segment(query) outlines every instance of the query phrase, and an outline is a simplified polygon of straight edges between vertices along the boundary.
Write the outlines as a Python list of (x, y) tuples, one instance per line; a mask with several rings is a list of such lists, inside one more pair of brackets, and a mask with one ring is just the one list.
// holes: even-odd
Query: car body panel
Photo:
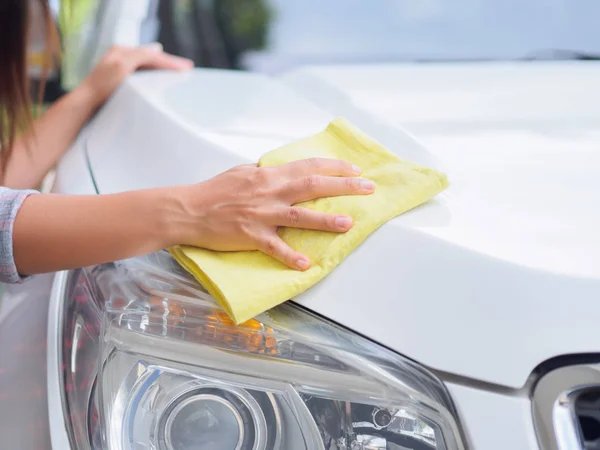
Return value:
[(62, 157), (57, 166), (53, 177), (51, 191), (55, 193), (77, 195), (88, 195), (97, 193), (87, 160), (85, 151), (85, 146), (87, 142), (87, 127), (84, 127), (75, 141), (67, 153)]
[[(451, 103), (483, 95), (503, 78), (495, 76), (476, 65), (448, 65), (448, 78), (440, 68), (387, 67), (373, 72), (346, 67), (335, 72), (362, 80), (345, 85), (342, 75), (339, 82), (317, 83), (324, 68), (312, 70), (304, 83), (301, 73), (274, 80), (260, 75), (204, 70), (185, 74), (147, 73), (132, 77), (90, 125), (86, 147), (96, 184), (102, 193), (204, 180), (237, 164), (255, 161), (267, 150), (321, 130), (333, 116), (343, 115), (404, 158), (425, 161), (449, 173), (452, 187), (435, 200), (388, 223), (375, 233), (328, 278), (294, 300), (313, 310), (434, 369), (511, 387), (521, 387), (537, 364), (559, 355), (598, 351), (600, 342), (594, 318), (600, 313), (600, 267), (596, 263), (600, 245), (596, 231), (600, 223), (600, 214), (592, 205), (595, 198), (594, 180), (600, 171), (600, 153), (594, 151), (595, 131), (564, 134), (562, 144), (555, 143), (547, 157), (542, 157), (550, 142), (543, 132), (555, 133), (561, 112), (572, 126), (595, 123), (594, 94), (588, 98), (572, 88), (562, 93), (585, 105), (579, 110), (557, 100), (558, 111), (535, 107), (537, 100), (559, 88), (562, 77), (568, 76), (593, 90), (598, 65), (565, 66), (554, 65), (561, 77), (550, 70), (534, 73), (541, 78), (535, 88), (515, 82), (497, 96), (515, 107), (523, 100), (514, 127), (492, 127), (493, 134), (462, 131), (482, 143), (469, 146), (453, 143), (452, 124), (445, 124), (449, 138), (426, 150), (394, 121), (402, 117), (403, 98), (410, 98), (410, 80), (430, 96), (429, 107), (414, 112), (426, 134), (423, 128), (444, 122), (434, 117), (451, 117)], [(469, 106), (457, 107), (458, 118), (481, 117), (475, 99)], [(480, 80), (472, 92), (451, 94), (463, 80)], [(501, 111), (481, 101), (490, 126), (503, 121), (488, 119)], [(438, 69), (443, 88), (435, 89), (433, 82)], [(361, 70), (380, 79), (360, 78)], [(520, 125), (522, 140), (511, 133)], [(455, 86), (443, 86), (446, 79), (454, 80)], [(519, 69), (496, 67), (500, 73)], [(428, 109), (435, 119), (426, 118)]]
[(453, 398), (469, 437), (471, 448), (475, 449), (498, 450), (504, 449), (519, 450), (531, 450), (539, 448), (535, 433), (535, 429), (531, 412), (531, 402), (526, 392), (497, 392), (461, 385), (446, 381), (446, 385)]
[(283, 78), (293, 87), (318, 102), (328, 87), (338, 96), (395, 125), (409, 128), (432, 152), (449, 175), (452, 187), (448, 194), (452, 201), (452, 220), (450, 225), (429, 230), (432, 234), (456, 244), (497, 258), (536, 269), (575, 277), (600, 279), (600, 266), (596, 262), (600, 252), (600, 239), (597, 230), (600, 225), (600, 213), (592, 206), (597, 200), (597, 189), (593, 181), (600, 171), (600, 64), (554, 63), (453, 64), (431, 64), (301, 70)]

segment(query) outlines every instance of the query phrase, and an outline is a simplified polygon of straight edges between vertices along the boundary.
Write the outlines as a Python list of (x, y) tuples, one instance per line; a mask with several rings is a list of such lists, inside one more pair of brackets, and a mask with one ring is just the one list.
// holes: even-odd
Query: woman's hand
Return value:
[(348, 217), (317, 212), (292, 205), (312, 199), (344, 195), (364, 195), (374, 192), (374, 183), (357, 177), (361, 170), (345, 162), (335, 160), (313, 159), (299, 161), (276, 167), (240, 166), (197, 185), (135, 191), (106, 195), (34, 195), (25, 200), (14, 223), (13, 240), (15, 262), (20, 274), (32, 274), (76, 268), (134, 257), (179, 244), (187, 244), (220, 251), (243, 250), (259, 250), (272, 256), (292, 268), (306, 270), (310, 265), (308, 258), (287, 246), (276, 233), (277, 227), (283, 226), (343, 233), (352, 228), (352, 220)]
[(105, 54), (94, 69), (83, 82), (79, 89), (84, 90), (91, 96), (94, 108), (101, 106), (125, 79), (129, 75), (139, 69), (160, 69), (177, 71), (190, 69), (194, 66), (192, 61), (163, 52), (161, 45), (157, 43), (142, 47), (133, 48), (123, 47), (114, 47)]
[(307, 159), (275, 167), (261, 168), (254, 165), (239, 166), (198, 185), (176, 188), (175, 199), (179, 213), (171, 215), (170, 222), (174, 231), (173, 244), (186, 244), (219, 251), (258, 250), (270, 255), (292, 268), (306, 271), (310, 266), (310, 262), (306, 256), (291, 249), (276, 233), (277, 227), (281, 226), (344, 233), (352, 227), (352, 221), (350, 217), (318, 212), (292, 205), (319, 198), (347, 195), (369, 195), (376, 189), (372, 181), (358, 178), (361, 169), (343, 161), (324, 159)]

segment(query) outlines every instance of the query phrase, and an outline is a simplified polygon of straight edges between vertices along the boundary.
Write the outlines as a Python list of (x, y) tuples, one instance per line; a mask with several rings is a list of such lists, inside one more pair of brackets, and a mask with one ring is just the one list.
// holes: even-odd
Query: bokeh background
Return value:
[[(197, 66), (251, 70), (272, 73), (307, 64), (478, 60), (539, 59), (576, 59), (597, 57), (600, 53), (600, 1), (593, 0), (318, 0), (127, 0), (50, 0), (60, 32), (63, 58), (54, 76), (66, 90), (77, 84), (109, 45), (161, 41), (167, 51), (194, 59)], [(103, 37), (116, 27), (123, 28), (122, 42), (107, 42)], [(39, 51), (42, 47), (38, 44), (41, 27), (37, 26), (37, 39), (32, 40), (32, 49)], [(34, 63), (31, 76), (37, 76)], [(51, 96), (56, 94), (51, 84)]]

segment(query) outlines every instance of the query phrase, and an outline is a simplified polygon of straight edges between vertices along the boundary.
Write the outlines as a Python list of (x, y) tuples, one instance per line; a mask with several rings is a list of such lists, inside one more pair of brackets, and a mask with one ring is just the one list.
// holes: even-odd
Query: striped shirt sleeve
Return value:
[(25, 199), (30, 195), (37, 193), (37, 191), (27, 190), (13, 190), (4, 187), (0, 187), (0, 282), (7, 283), (21, 283), (25, 278), (21, 277), (18, 272), (15, 264), (13, 252), (13, 228), (16, 217)]

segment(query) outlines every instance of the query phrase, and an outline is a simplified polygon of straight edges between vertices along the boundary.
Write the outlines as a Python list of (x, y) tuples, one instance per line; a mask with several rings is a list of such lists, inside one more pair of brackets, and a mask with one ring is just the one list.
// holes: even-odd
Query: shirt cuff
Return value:
[[(14, 223), (17, 215), (23, 203), (30, 195), (39, 194), (39, 192), (34, 190), (27, 190), (17, 191), (7, 190), (4, 192), (0, 192), (0, 215), (3, 216), (0, 221), (1, 249), (0, 254), (0, 281), (5, 283), (20, 284), (31, 277), (19, 275), (14, 259), (13, 244), (13, 237)], [(2, 191), (6, 190), (3, 187)]]

